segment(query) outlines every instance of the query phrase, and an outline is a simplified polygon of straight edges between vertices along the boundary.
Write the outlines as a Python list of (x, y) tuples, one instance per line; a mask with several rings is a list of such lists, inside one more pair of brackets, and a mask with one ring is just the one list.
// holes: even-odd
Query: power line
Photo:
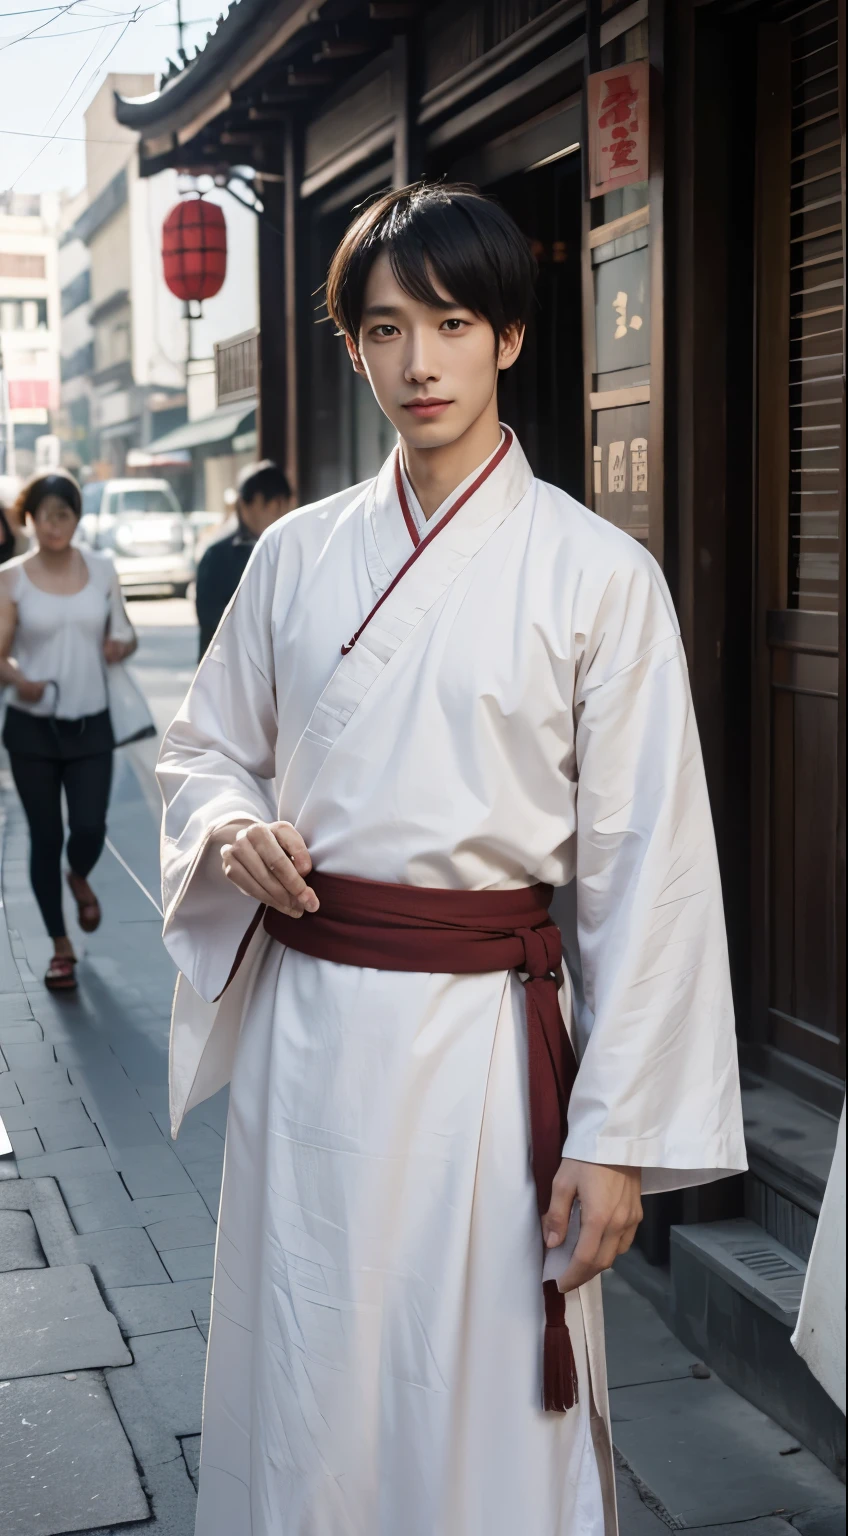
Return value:
[[(0, 47), (0, 51), (29, 40), (41, 41), (80, 36), (93, 31), (102, 32), (108, 27), (119, 25), (130, 12), (125, 11), (119, 12), (110, 11), (105, 14), (113, 16), (113, 20), (99, 21), (96, 27), (75, 29), (57, 34), (48, 34), (36, 38), (36, 34), (53, 23), (50, 19), (28, 33), (7, 39)], [(141, 8), (136, 6), (131, 16), (131, 20), (138, 20), (141, 16), (163, 4), (165, 0), (154, 0), (154, 3)], [(60, 9), (52, 19), (53, 21), (72, 8), (68, 5)], [(85, 3), (85, 0), (72, 0), (73, 4)], [(80, 19), (89, 19), (86, 15)]]
[[(55, 34), (48, 33), (42, 37), (34, 38), (30, 36), (18, 38), (12, 38), (8, 40), (8, 46), (30, 40), (45, 41), (63, 38), (81, 36), (94, 31), (102, 32), (108, 27), (120, 25), (123, 18), (118, 16), (115, 20), (100, 22), (94, 27), (77, 29)], [(155, 8), (151, 6), (146, 9)]]
[[(38, 14), (42, 14), (48, 11), (53, 12), (57, 16), (71, 7), (67, 5), (63, 6), (54, 4), (46, 7), (33, 8), (31, 7), (22, 11), (2, 12), (2, 20), (21, 15), (29, 17)], [(110, 15), (124, 14), (112, 11), (105, 7), (94, 4), (92, 0), (85, 0), (85, 3), (93, 4), (94, 11)], [(77, 3), (84, 3), (84, 0), (77, 0)]]
[(12, 130), (0, 128), (0, 135), (25, 137), (59, 142), (89, 143), (103, 145), (125, 145), (132, 141), (125, 139), (119, 140), (101, 139), (89, 139), (85, 137), (73, 136), (66, 136), (58, 134), (29, 132), (20, 130)]
[(105, 66), (112, 54), (119, 45), (132, 22), (139, 19), (139, 10), (137, 6), (135, 13), (129, 17), (118, 37), (112, 45), (105, 57), (94, 70), (80, 93), (58, 125), (57, 129), (36, 153), (24, 169), (16, 178), (9, 190), (13, 191), (21, 179), (27, 175), (46, 148), (55, 140), (61, 128), (75, 109), (93, 81)]
[(67, 14), (77, 5), (83, 3), (83, 0), (69, 0), (69, 3), (56, 8), (54, 16), (19, 37), (8, 40), (0, 48), (0, 52), (4, 51), (16, 43), (26, 40), (50, 25), (52, 20), (57, 19), (59, 15)]

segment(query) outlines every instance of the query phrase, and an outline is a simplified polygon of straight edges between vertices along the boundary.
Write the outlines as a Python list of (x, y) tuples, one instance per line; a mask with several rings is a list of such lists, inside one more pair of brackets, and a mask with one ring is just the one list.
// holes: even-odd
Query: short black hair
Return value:
[(395, 278), (410, 297), (437, 308), (449, 307), (433, 285), (434, 278), (454, 302), (487, 320), (498, 338), (511, 326), (526, 324), (532, 312), (537, 268), (529, 243), (513, 219), (499, 204), (472, 185), (420, 182), (378, 197), (349, 226), (332, 259), (326, 286), (327, 309), (340, 330), (356, 344), (360, 333), (365, 289), (372, 266), (380, 254), (387, 252)]
[(27, 513), (34, 518), (42, 501), (49, 496), (55, 496), (67, 504), (78, 520), (82, 515), (82, 501), (80, 488), (76, 481), (68, 472), (64, 470), (58, 473), (48, 473), (35, 476), (23, 488), (15, 503), (14, 510), (22, 527)]
[(265, 503), (279, 497), (289, 500), (292, 494), (290, 484), (283, 470), (272, 460), (263, 460), (242, 470), (238, 479), (238, 495), (245, 504), (250, 504), (260, 495)]

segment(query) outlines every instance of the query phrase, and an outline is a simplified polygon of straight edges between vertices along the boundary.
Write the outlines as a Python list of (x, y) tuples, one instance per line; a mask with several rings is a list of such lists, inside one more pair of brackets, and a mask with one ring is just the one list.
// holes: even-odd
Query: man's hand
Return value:
[(227, 878), (244, 894), (291, 917), (300, 918), (304, 912), (316, 912), (320, 904), (314, 892), (303, 879), (312, 870), (312, 861), (302, 837), (288, 821), (269, 824), (259, 823), (237, 827), (233, 825), (220, 829), (217, 835), (221, 845), (222, 867)]
[(558, 1282), (560, 1290), (566, 1292), (581, 1286), (601, 1271), (611, 1268), (616, 1257), (630, 1248), (642, 1215), (640, 1168), (601, 1165), (564, 1158), (554, 1180), (550, 1206), (541, 1223), (547, 1248), (557, 1247), (564, 1241), (574, 1200), (579, 1200), (581, 1216), (579, 1239), (567, 1269)]

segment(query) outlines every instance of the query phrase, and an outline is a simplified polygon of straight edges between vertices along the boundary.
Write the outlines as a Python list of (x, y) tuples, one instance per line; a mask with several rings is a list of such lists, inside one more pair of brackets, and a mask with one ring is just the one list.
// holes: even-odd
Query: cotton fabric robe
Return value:
[(797, 1325), (792, 1337), (794, 1347), (843, 1414), (846, 1409), (846, 1183), (845, 1110), (843, 1105), (832, 1164), (817, 1225), (803, 1290)]
[[(570, 970), (560, 1000), (580, 1060), (565, 1155), (641, 1168), (646, 1193), (709, 1180), (746, 1166), (719, 876), (701, 756), (675, 614), (658, 566), (637, 543), (532, 474), (517, 442), (405, 574), (348, 655), (340, 651), (412, 552), (414, 534), (398, 503), (393, 454), (376, 480), (289, 515), (263, 536), (184, 705), (164, 741), (159, 772), (165, 803), (163, 875), (167, 944), (181, 971), (172, 1036), (173, 1131), (185, 1110), (233, 1076), (205, 1400), (197, 1536), (612, 1536), (615, 1527), (599, 1281), (567, 1298), (580, 1401), (566, 1416), (541, 1411), (542, 1249), (529, 1157), (524, 992), (516, 975), (448, 976), (385, 972), (310, 959), (257, 934), (234, 981), (216, 1006), (254, 907), (224, 880), (208, 838), (225, 821), (289, 819), (304, 836), (317, 869), (382, 881), (487, 891), (547, 881), (556, 887)], [(425, 522), (407, 483), (416, 529)]]

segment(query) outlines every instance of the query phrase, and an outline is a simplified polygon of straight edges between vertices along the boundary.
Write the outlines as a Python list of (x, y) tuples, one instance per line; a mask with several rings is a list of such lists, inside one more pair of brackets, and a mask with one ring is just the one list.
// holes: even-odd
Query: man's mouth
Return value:
[(432, 397), (418, 397), (404, 404), (404, 408), (419, 420), (427, 420), (434, 419), (439, 416), (453, 403), (449, 400)]

